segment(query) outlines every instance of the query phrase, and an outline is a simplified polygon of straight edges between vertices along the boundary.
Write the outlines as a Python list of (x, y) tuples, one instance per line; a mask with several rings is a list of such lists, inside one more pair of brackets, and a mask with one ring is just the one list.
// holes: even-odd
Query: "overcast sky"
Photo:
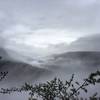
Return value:
[(43, 47), (47, 46), (49, 44), (54, 44), (65, 43), (63, 42), (69, 43), (75, 40), (79, 37), (87, 35), (95, 34), (100, 33), (100, 27), (99, 29), (100, 23), (100, 0), (0, 0), (0, 37), (5, 40), (4, 41), (6, 46), (10, 44), (10, 45), (15, 43), (16, 44), (30, 45), (31, 46), (38, 47), (42, 46)]
[[(46, 56), (52, 52), (57, 52), (63, 50), (58, 48), (59, 45), (62, 48), (67, 49), (66, 46), (67, 45), (81, 37), (88, 35), (96, 34), (100, 34), (100, 0), (0, 0), (0, 49), (1, 47), (5, 48), (6, 51), (13, 59), (14, 57), (18, 60), (22, 60), (29, 61), (32, 63), (30, 64), (38, 65), (39, 63), (35, 57), (33, 56), (40, 56), (46, 55)], [(50, 50), (51, 48), (52, 47), (46, 48), (49, 44), (50, 47), (51, 45), (54, 50)], [(75, 46), (79, 47), (79, 48), (84, 45), (84, 42), (82, 46), (81, 44)], [(6, 100), (15, 100), (15, 98), (9, 99), (8, 96)], [(7, 50), (9, 49), (16, 51), (17, 53)], [(56, 49), (54, 49), (52, 45), (56, 45)], [(85, 45), (88, 44), (86, 40)], [(91, 46), (92, 49), (91, 45), (87, 45), (87, 47)], [(97, 47), (100, 47), (98, 43)], [(92, 46), (94, 47), (96, 47), (96, 46)], [(85, 46), (84, 49), (86, 49)], [(80, 70), (80, 69), (81, 68), (77, 69)], [(28, 59), (31, 58), (33, 59)], [(5, 99), (0, 99), (3, 100)]]

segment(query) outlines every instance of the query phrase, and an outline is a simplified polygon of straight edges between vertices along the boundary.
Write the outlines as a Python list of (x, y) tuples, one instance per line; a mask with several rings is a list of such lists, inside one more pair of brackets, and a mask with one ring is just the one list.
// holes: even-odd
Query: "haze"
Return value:
[[(1, 68), (3, 71), (7, 70), (11, 71), (10, 76), (7, 81), (8, 83), (14, 81), (15, 83), (14, 84), (20, 83), (20, 82), (28, 80), (28, 81), (32, 81), (32, 79), (35, 81), (44, 81), (51, 78), (56, 76), (65, 79), (66, 73), (69, 75), (75, 73), (77, 74), (79, 80), (83, 77), (87, 75), (89, 73), (97, 69), (100, 69), (99, 67), (100, 63), (100, 32), (100, 0), (0, 0), (0, 56), (2, 56), (3, 60), (8, 61), (10, 62), (5, 63), (1, 61), (1, 63), (3, 67)], [(24, 98), (24, 94), (23, 97), (14, 95), (12, 96), (6, 95), (0, 96), (0, 99), (5, 100), (21, 100)], [(98, 86), (97, 89), (94, 89), (99, 91)], [(92, 87), (92, 92), (94, 92)], [(7, 82), (6, 85), (8, 86)], [(47, 76), (50, 75), (49, 77)]]

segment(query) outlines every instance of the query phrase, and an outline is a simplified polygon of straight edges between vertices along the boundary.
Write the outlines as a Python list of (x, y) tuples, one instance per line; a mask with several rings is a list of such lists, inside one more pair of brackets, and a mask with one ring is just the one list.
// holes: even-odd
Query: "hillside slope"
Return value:
[(48, 65), (49, 69), (50, 67), (56, 70), (57, 69), (63, 69), (63, 68), (67, 70), (76, 70), (80, 69), (80, 70), (84, 69), (91, 70), (93, 67), (93, 69), (97, 69), (100, 68), (100, 52), (92, 52), (88, 51), (86, 52), (82, 51), (79, 51), (75, 52), (68, 52), (57, 55), (54, 55), (50, 61), (49, 61), (47, 65)]
[(0, 61), (0, 71), (5, 72), (3, 71), (8, 71), (8, 73), (7, 77), (4, 82), (10, 84), (14, 83), (15, 84), (19, 84), (27, 82), (32, 82), (33, 80), (33, 82), (37, 81), (40, 77), (44, 77), (49, 75), (50, 73), (50, 71), (45, 69), (36, 67), (37, 66), (32, 66), (28, 64), (18, 62), (4, 61)]

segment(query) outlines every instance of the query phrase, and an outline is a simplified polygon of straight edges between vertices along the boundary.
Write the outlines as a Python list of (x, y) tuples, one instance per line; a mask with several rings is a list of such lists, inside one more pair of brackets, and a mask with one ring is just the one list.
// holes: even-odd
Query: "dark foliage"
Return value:
[[(28, 92), (30, 96), (29, 100), (37, 100), (39, 98), (41, 98), (43, 100), (80, 100), (78, 99), (83, 100), (83, 98), (80, 98), (80, 94), (81, 90), (85, 92), (86, 93), (88, 93), (87, 87), (90, 85), (95, 85), (99, 83), (100, 83), (100, 71), (96, 71), (95, 73), (91, 73), (88, 78), (84, 79), (83, 82), (84, 83), (82, 83), (75, 81), (74, 80), (74, 73), (68, 82), (66, 79), (66, 81), (62, 81), (62, 80), (58, 78), (54, 78), (53, 80), (49, 81), (48, 81), (45, 83), (43, 83), (36, 85), (33, 86), (33, 85), (26, 83), (21, 88), (17, 88), (5, 89), (1, 88), (1, 93), (5, 94), (7, 93), (11, 94), (9, 93), (18, 92), (24, 92), (22, 91)], [(96, 100), (100, 99), (98, 96), (97, 98), (98, 94), (99, 93), (93, 93), (95, 94), (88, 99), (92, 100)], [(35, 99), (36, 97), (37, 99)]]
[[(30, 96), (29, 99), (29, 100), (37, 100), (38, 98), (44, 100), (82, 100), (84, 99), (80, 97), (80, 94), (81, 90), (85, 92), (86, 93), (88, 93), (88, 91), (87, 87), (90, 85), (95, 85), (100, 83), (100, 71), (96, 71), (95, 73), (91, 73), (88, 78), (84, 79), (82, 84), (79, 82), (74, 80), (74, 73), (72, 76), (70, 79), (70, 80), (63, 81), (59, 78), (54, 78), (53, 80), (49, 81), (48, 81), (45, 83), (41, 83), (37, 85), (33, 85), (26, 83), (20, 88), (12, 87), (14, 88), (8, 89), (1, 88), (0, 93), (5, 94), (9, 94), (15, 92), (28, 92)], [(100, 100), (100, 97), (98, 97), (98, 93), (93, 93), (95, 94), (88, 99), (92, 100)], [(8, 73), (9, 72), (1, 72), (0, 75), (0, 81), (1, 81), (5, 78)], [(83, 98), (86, 100), (87, 100), (87, 99)], [(0, 58), (1, 60), (1, 56)], [(35, 98), (36, 96), (36, 99)]]

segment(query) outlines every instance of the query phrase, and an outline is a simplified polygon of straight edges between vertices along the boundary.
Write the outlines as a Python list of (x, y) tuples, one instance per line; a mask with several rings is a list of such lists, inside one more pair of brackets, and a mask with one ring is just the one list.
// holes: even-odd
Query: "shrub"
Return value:
[[(70, 79), (70, 80), (63, 81), (59, 78), (55, 78), (53, 79), (54, 80), (48, 81), (45, 83), (41, 83), (37, 85), (34, 85), (26, 83), (20, 88), (16, 88), (6, 89), (1, 88), (1, 93), (5, 94), (7, 93), (11, 94), (9, 93), (18, 92), (24, 92), (22, 91), (28, 92), (30, 96), (29, 99), (30, 100), (37, 100), (39, 98), (41, 98), (43, 100), (79, 100), (79, 99), (80, 98), (80, 100), (83, 100), (84, 99), (79, 97), (81, 96), (80, 95), (81, 90), (85, 92), (86, 93), (88, 93), (87, 87), (90, 85), (97, 85), (95, 84), (100, 83), (100, 71), (96, 71), (95, 73), (91, 73), (88, 78), (84, 79), (83, 82), (84, 83), (77, 82), (79, 81), (74, 81), (74, 73), (72, 76)], [(100, 99), (98, 96), (97, 98), (98, 93), (93, 93), (95, 94), (88, 99), (93, 100), (98, 100), (98, 98)], [(37, 99), (35, 99), (36, 97)]]

